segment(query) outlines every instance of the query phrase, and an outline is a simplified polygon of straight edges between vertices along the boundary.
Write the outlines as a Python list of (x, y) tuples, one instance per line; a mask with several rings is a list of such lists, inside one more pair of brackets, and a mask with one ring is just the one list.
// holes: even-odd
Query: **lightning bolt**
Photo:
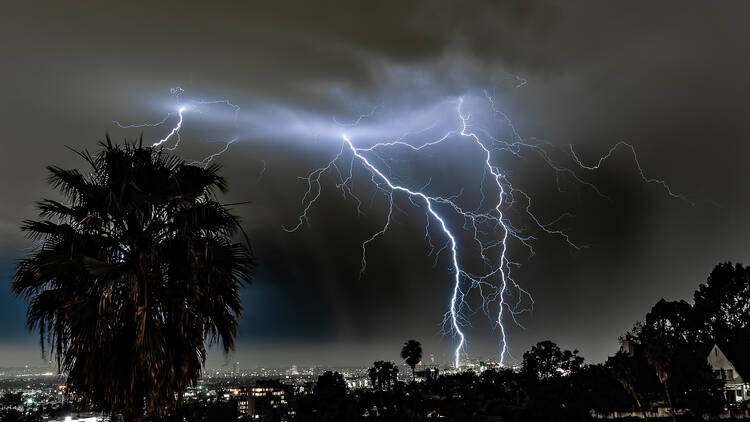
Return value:
[[(508, 257), (510, 238), (514, 239), (527, 248), (530, 255), (534, 254), (533, 243), (537, 238), (514, 226), (504, 212), (515, 204), (521, 204), (522, 211), (538, 230), (547, 235), (556, 236), (572, 249), (579, 251), (587, 246), (576, 244), (564, 230), (554, 228), (561, 220), (572, 215), (565, 213), (548, 222), (544, 222), (535, 214), (531, 196), (521, 189), (515, 187), (506, 172), (496, 165), (496, 153), (507, 153), (522, 159), (526, 152), (534, 153), (555, 172), (559, 182), (559, 175), (567, 175), (603, 198), (607, 198), (596, 186), (580, 177), (574, 170), (556, 162), (542, 145), (529, 142), (521, 136), (509, 116), (496, 108), (494, 97), (484, 91), (485, 98), (493, 114), (506, 123), (511, 133), (510, 140), (504, 141), (495, 137), (485, 128), (472, 126), (470, 114), (464, 111), (464, 98), (458, 98), (456, 110), (457, 127), (432, 140), (416, 144), (405, 141), (409, 135), (425, 132), (431, 128), (405, 134), (393, 141), (380, 142), (369, 146), (356, 146), (347, 135), (342, 135), (341, 149), (327, 164), (314, 170), (302, 179), (307, 183), (307, 190), (302, 198), (303, 208), (296, 225), (284, 229), (291, 232), (298, 230), (308, 221), (308, 213), (320, 198), (322, 190), (321, 177), (330, 172), (337, 179), (336, 188), (357, 202), (357, 213), (361, 214), (361, 201), (354, 192), (351, 184), (355, 161), (369, 171), (371, 183), (386, 199), (388, 208), (383, 226), (362, 243), (361, 275), (365, 273), (367, 249), (377, 238), (385, 234), (391, 225), (395, 205), (393, 193), (403, 193), (416, 207), (421, 201), (426, 209), (425, 238), (430, 246), (430, 254), (436, 251), (430, 232), (430, 221), (437, 221), (448, 243), (437, 250), (437, 254), (446, 249), (450, 250), (453, 287), (448, 310), (443, 320), (444, 327), (449, 326), (446, 331), (458, 337), (452, 360), (454, 367), (460, 367), (462, 355), (465, 351), (466, 336), (462, 328), (469, 325), (469, 315), (472, 311), (465, 298), (471, 289), (478, 289), (482, 298), (481, 307), (487, 315), (495, 303), (494, 323), (499, 332), (499, 358), (502, 365), (510, 355), (505, 322), (509, 318), (523, 329), (517, 317), (532, 310), (534, 302), (532, 296), (513, 279), (511, 269), (519, 265)], [(378, 152), (395, 148), (405, 148), (414, 152), (419, 152), (457, 138), (467, 140), (483, 153), (483, 176), (479, 187), (481, 202), (475, 210), (463, 209), (456, 200), (461, 195), (441, 196), (428, 193), (429, 182), (418, 190), (399, 182)], [(487, 266), (485, 274), (470, 274), (461, 265), (456, 228), (448, 223), (444, 210), (465, 220), (460, 229), (469, 230), (481, 259)], [(593, 166), (584, 165), (571, 147), (569, 156), (579, 169), (594, 171), (623, 144), (617, 144)], [(681, 198), (664, 181), (646, 176), (631, 145), (625, 144), (631, 149), (639, 173), (645, 182), (658, 184), (665, 188), (670, 196)], [(485, 189), (488, 179), (497, 198), (486, 211), (480, 211), (487, 199)], [(374, 114), (377, 107), (372, 112), (362, 115), (352, 123), (340, 126), (353, 127)], [(518, 77), (518, 87), (525, 85), (527, 81)], [(490, 231), (496, 235), (491, 241), (485, 239)], [(377, 165), (373, 160), (383, 163), (384, 168)], [(494, 249), (494, 258), (489, 256)]]
[[(357, 200), (359, 213), (361, 202), (350, 188), (355, 158), (371, 173), (371, 182), (388, 198), (388, 212), (383, 227), (362, 243), (362, 259), (361, 274), (365, 272), (367, 247), (377, 238), (385, 233), (390, 225), (394, 207), (393, 192), (400, 192), (413, 199), (423, 202), (427, 210), (426, 238), (431, 239), (429, 232), (430, 218), (436, 220), (447, 239), (451, 255), (453, 278), (453, 288), (448, 311), (443, 321), (458, 338), (454, 354), (454, 366), (459, 367), (466, 340), (462, 327), (469, 322), (462, 309), (469, 306), (465, 301), (466, 291), (462, 286), (467, 283), (470, 288), (480, 288), (484, 301), (481, 307), (486, 310), (493, 301), (498, 301), (495, 323), (500, 332), (500, 362), (504, 363), (508, 350), (504, 321), (506, 311), (516, 320), (515, 316), (528, 310), (519, 308), (522, 304), (524, 295), (531, 296), (510, 278), (510, 267), (513, 263), (507, 257), (508, 237), (512, 236), (529, 246), (530, 237), (521, 236), (504, 216), (505, 199), (520, 194), (527, 200), (526, 211), (543, 231), (552, 234), (560, 234), (573, 248), (580, 249), (563, 232), (549, 229), (551, 223), (543, 224), (532, 214), (530, 196), (512, 186), (504, 173), (493, 162), (493, 149), (516, 150), (525, 145), (521, 140), (512, 143), (496, 141), (500, 148), (486, 146), (477, 134), (470, 130), (469, 115), (463, 112), (463, 98), (458, 98), (456, 112), (460, 126), (436, 139), (416, 145), (406, 142), (405, 135), (394, 141), (378, 143), (368, 147), (356, 147), (346, 135), (342, 135), (343, 143), (337, 155), (324, 166), (314, 170), (304, 179), (309, 186), (302, 200), (304, 206), (296, 226), (284, 230), (297, 231), (307, 220), (309, 211), (319, 198), (322, 190), (320, 178), (327, 172), (334, 170), (340, 180), (336, 187)], [(438, 196), (425, 193), (424, 189), (414, 190), (396, 182), (375, 165), (366, 155), (385, 148), (404, 147), (417, 152), (447, 141), (453, 137), (466, 138), (483, 152), (485, 157), (483, 165), (492, 180), (497, 193), (497, 201), (489, 211), (483, 212), (465, 210), (458, 205), (454, 197)], [(443, 205), (464, 219), (464, 226), (471, 229), (482, 259), (491, 270), (482, 276), (469, 274), (460, 265), (457, 239), (446, 220), (436, 209), (436, 205)], [(479, 226), (488, 223), (495, 225), (500, 231), (500, 239), (489, 244), (482, 240)], [(513, 307), (506, 300), (510, 283), (518, 290), (518, 298)], [(353, 158), (349, 163), (347, 173), (341, 173), (342, 161), (347, 151)], [(499, 248), (497, 264), (487, 257), (487, 252), (494, 248)], [(499, 277), (499, 284), (489, 282), (494, 277)], [(360, 116), (357, 123), (365, 117)]]
[[(465, 341), (465, 337), (458, 323), (458, 314), (456, 311), (457, 303), (463, 299), (463, 294), (460, 289), (460, 281), (461, 271), (458, 260), (457, 243), (454, 236), (447, 226), (445, 221), (433, 208), (433, 202), (437, 203), (444, 202), (449, 203), (452, 202), (444, 198), (430, 196), (418, 191), (413, 191), (403, 186), (395, 184), (366, 158), (352, 143), (345, 135), (342, 135), (343, 142), (357, 159), (372, 173), (373, 178), (373, 182), (377, 184), (376, 178), (380, 180), (390, 188), (391, 192), (396, 191), (405, 193), (411, 197), (415, 197), (423, 200), (430, 215), (439, 222), (442, 230), (450, 240), (450, 247), (451, 248), (455, 282), (453, 292), (450, 303), (451, 315), (451, 322), (460, 340), (456, 348), (454, 357), (456, 366), (458, 366), (461, 352)], [(364, 258), (366, 249), (366, 245), (372, 241), (378, 236), (384, 233), (390, 223), (390, 219), (393, 203), (391, 195), (391, 206), (386, 225), (372, 237), (363, 243), (363, 271), (366, 264)]]
[[(168, 150), (174, 150), (179, 147), (181, 140), (181, 130), (183, 129), (184, 115), (190, 111), (201, 112), (201, 107), (205, 106), (221, 104), (225, 105), (233, 110), (234, 122), (236, 127), (240, 107), (226, 99), (219, 99), (217, 100), (193, 100), (189, 101), (188, 105), (180, 105), (177, 111), (168, 113), (162, 120), (151, 123), (123, 124), (116, 120), (111, 120), (115, 125), (122, 129), (143, 128), (149, 127), (152, 128), (163, 126), (169, 121), (172, 116), (177, 115), (177, 121), (170, 131), (164, 137), (153, 142), (151, 148), (162, 147)], [(236, 137), (224, 142), (225, 146), (218, 151), (202, 159), (191, 161), (190, 164), (206, 167), (217, 157), (227, 151), (230, 145), (240, 139)], [(181, 98), (185, 91), (180, 87), (170, 88), (170, 93), (180, 104)], [(174, 144), (170, 146), (164, 145), (174, 139)]]
[[(545, 144), (528, 140), (521, 136), (509, 116), (496, 107), (495, 96), (484, 90), (483, 94), (491, 114), (508, 128), (510, 135), (507, 141), (493, 135), (492, 131), (474, 123), (462, 96), (455, 100), (455, 126), (443, 134), (417, 144), (408, 140), (434, 130), (437, 123), (422, 129), (405, 133), (396, 139), (367, 145), (358, 145), (345, 133), (340, 133), (340, 146), (337, 153), (327, 162), (300, 179), (306, 183), (307, 189), (301, 199), (302, 209), (295, 226), (283, 227), (288, 233), (299, 230), (309, 221), (308, 214), (321, 197), (324, 176), (331, 175), (336, 179), (335, 187), (345, 196), (355, 201), (357, 214), (361, 216), (363, 203), (353, 188), (355, 166), (366, 170), (375, 192), (373, 198), (379, 194), (386, 200), (387, 210), (383, 225), (361, 244), (360, 277), (366, 273), (368, 247), (390, 229), (395, 210), (402, 211), (395, 202), (394, 195), (402, 195), (416, 208), (425, 208), (425, 240), (429, 247), (428, 255), (434, 255), (435, 264), (443, 251), (449, 251), (451, 267), (451, 293), (447, 311), (443, 317), (443, 332), (455, 335), (456, 341), (452, 363), (458, 369), (466, 350), (467, 340), (464, 328), (470, 325), (471, 315), (476, 311), (469, 303), (467, 295), (476, 288), (481, 298), (481, 310), (488, 316), (499, 333), (499, 360), (502, 365), (510, 355), (506, 326), (508, 320), (523, 328), (518, 316), (533, 310), (534, 298), (517, 283), (511, 270), (521, 265), (509, 257), (510, 240), (514, 241), (526, 248), (530, 257), (535, 253), (532, 243), (538, 238), (526, 228), (514, 226), (507, 212), (516, 206), (538, 233), (556, 237), (573, 250), (579, 251), (587, 246), (575, 243), (567, 233), (555, 227), (564, 219), (573, 216), (566, 212), (547, 222), (536, 216), (531, 195), (513, 184), (509, 173), (496, 164), (501, 153), (523, 160), (527, 153), (533, 153), (554, 172), (560, 192), (560, 176), (566, 176), (603, 198), (607, 198), (595, 185), (580, 177), (576, 171), (554, 160)], [(445, 143), (455, 141), (467, 143), (482, 153), (482, 177), (478, 187), (479, 205), (468, 208), (461, 205), (462, 190), (454, 195), (439, 195), (432, 193), (431, 180), (419, 187), (411, 187), (395, 175), (383, 154), (404, 149), (418, 154)], [(195, 100), (182, 105), (158, 122), (125, 125), (113, 120), (119, 128), (161, 127), (176, 119), (170, 131), (163, 137), (153, 142), (152, 147), (175, 149), (179, 146), (185, 115), (200, 111), (203, 106), (221, 104), (233, 109), (235, 126), (240, 107), (227, 100)], [(584, 164), (571, 146), (567, 155), (578, 170), (596, 171), (622, 147), (631, 152), (636, 168), (644, 182), (660, 185), (672, 197), (685, 199), (682, 195), (675, 193), (665, 181), (647, 176), (642, 167), (633, 145), (619, 141), (592, 165)], [(473, 247), (484, 267), (478, 275), (465, 269), (462, 260), (464, 246), (458, 236), (459, 230), (468, 232)], [(190, 163), (205, 167), (229, 149), (239, 138), (224, 141), (224, 147), (202, 159)], [(342, 123), (334, 117), (334, 122), (341, 128), (354, 128), (375, 115), (381, 104), (349, 123)], [(431, 223), (436, 223), (444, 239), (442, 245), (435, 245)], [(184, 90), (178, 87), (170, 91), (180, 104)], [(516, 76), (516, 88), (523, 87), (528, 81)], [(463, 224), (453, 224), (449, 218), (460, 220)], [(260, 178), (267, 167), (264, 160)]]

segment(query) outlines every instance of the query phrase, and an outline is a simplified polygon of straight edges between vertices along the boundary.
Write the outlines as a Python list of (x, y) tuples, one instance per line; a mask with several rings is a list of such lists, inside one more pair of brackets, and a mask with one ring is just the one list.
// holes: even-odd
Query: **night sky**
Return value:
[[(355, 203), (335, 189), (335, 179), (323, 177), (323, 196), (309, 214), (309, 224), (290, 234), (282, 228), (296, 225), (306, 185), (298, 179), (331, 160), (341, 147), (338, 122), (351, 122), (375, 109), (358, 127), (347, 128), (362, 141), (388, 139), (437, 121), (450, 127), (452, 106), (461, 95), (471, 104), (481, 104), (483, 88), (495, 94), (497, 107), (512, 119), (518, 132), (564, 157), (570, 145), (590, 163), (620, 140), (634, 144), (646, 175), (667, 181), (685, 200), (670, 197), (659, 185), (642, 182), (630, 151), (621, 149), (596, 172), (579, 172), (610, 199), (600, 198), (585, 186), (564, 179), (558, 193), (554, 172), (532, 155), (521, 161), (500, 155), (498, 164), (513, 174), (514, 181), (535, 197), (534, 210), (547, 221), (570, 211), (561, 228), (586, 248), (578, 252), (554, 236), (539, 236), (532, 259), (522, 249), (512, 252), (523, 267), (514, 270), (515, 279), (534, 296), (534, 311), (520, 317), (524, 328), (509, 327), (511, 354), (517, 358), (535, 342), (550, 339), (566, 348), (577, 348), (589, 362), (602, 361), (619, 347), (616, 339), (660, 299), (687, 299), (719, 261), (750, 262), (746, 245), (750, 199), (746, 186), (750, 122), (747, 42), (750, 7), (747, 2), (472, 2), (292, 2), (108, 3), (99, 1), (70, 3), (7, 2), (0, 13), (1, 87), (0, 198), (0, 318), (0, 367), (41, 362), (37, 336), (24, 328), (25, 304), (8, 292), (14, 265), (30, 245), (18, 229), (21, 219), (35, 217), (35, 201), (56, 195), (46, 183), (45, 165), (80, 166), (82, 161), (65, 147), (94, 149), (107, 132), (116, 140), (140, 136), (140, 129), (122, 130), (111, 122), (157, 122), (176, 107), (168, 89), (181, 86), (186, 99), (228, 99), (241, 107), (236, 123), (227, 108), (210, 107), (187, 122), (178, 154), (188, 159), (201, 158), (221, 148), (220, 139), (240, 137), (219, 160), (231, 187), (223, 202), (251, 202), (232, 208), (241, 217), (261, 264), (255, 281), (243, 293), (245, 311), (233, 360), (244, 366), (301, 364), (365, 364), (376, 359), (396, 359), (403, 341), (416, 337), (439, 360), (450, 361), (454, 340), (440, 334), (443, 313), (447, 310), (451, 281), (449, 256), (427, 256), (423, 212), (401, 197), (390, 231), (369, 246), (367, 272), (360, 278), (360, 243), (381, 228), (385, 217), (383, 200), (369, 201), (365, 175), (360, 175), (366, 215), (357, 215)], [(456, 142), (451, 149), (424, 156), (396, 155), (392, 164), (415, 186), (425, 185), (428, 175), (447, 194), (471, 190), (476, 158)], [(496, 357), (498, 334), (479, 312), (467, 332), (471, 357)], [(147, 142), (165, 136), (166, 127), (143, 130)], [(208, 365), (222, 365), (226, 359), (216, 351)]]

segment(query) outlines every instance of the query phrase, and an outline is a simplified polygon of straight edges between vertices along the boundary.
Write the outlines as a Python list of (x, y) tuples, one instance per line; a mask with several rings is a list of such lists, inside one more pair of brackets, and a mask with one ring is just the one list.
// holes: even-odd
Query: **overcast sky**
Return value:
[[(370, 202), (366, 176), (361, 172), (356, 185), (365, 199), (365, 215), (357, 215), (356, 204), (336, 190), (334, 177), (322, 177), (323, 194), (300, 230), (288, 234), (282, 227), (296, 225), (306, 187), (298, 178), (329, 162), (341, 147), (340, 132), (345, 129), (362, 142), (390, 138), (438, 123), (437, 130), (456, 126), (455, 103), (463, 96), (477, 120), (489, 114), (482, 90), (492, 93), (497, 108), (508, 116), (525, 140), (542, 143), (563, 162), (571, 144), (586, 162), (593, 162), (620, 140), (635, 146), (645, 175), (664, 180), (686, 199), (673, 198), (657, 184), (643, 182), (630, 152), (621, 148), (597, 171), (579, 173), (608, 198), (565, 178), (558, 193), (555, 173), (531, 153), (525, 160), (499, 154), (494, 158), (516, 184), (534, 196), (535, 211), (546, 221), (569, 211), (561, 226), (577, 244), (589, 246), (579, 252), (557, 237), (539, 234), (533, 258), (515, 245), (510, 254), (523, 266), (514, 270), (515, 279), (534, 296), (534, 310), (508, 329), (511, 354), (517, 358), (536, 341), (550, 339), (567, 348), (577, 348), (589, 362), (601, 361), (618, 349), (617, 338), (661, 298), (686, 300), (718, 261), (748, 261), (747, 131), (750, 127), (747, 39), (750, 7), (744, 2), (437, 2), (313, 2), (175, 3), (39, 2), (5, 3), (0, 18), (3, 141), (0, 146), (0, 279), (7, 286), (0, 290), (0, 367), (40, 362), (37, 336), (24, 330), (25, 304), (7, 291), (14, 264), (31, 245), (17, 229), (21, 220), (35, 216), (34, 201), (55, 195), (46, 183), (45, 165), (80, 166), (81, 162), (67, 147), (93, 149), (108, 131), (116, 141), (139, 136), (140, 129), (122, 130), (112, 123), (155, 122), (176, 109), (170, 88), (183, 87), (183, 100), (226, 99), (241, 107), (236, 119), (227, 106), (209, 106), (186, 122), (178, 154), (192, 160), (222, 149), (221, 139), (239, 138), (219, 160), (231, 187), (225, 202), (251, 201), (237, 207), (261, 264), (255, 282), (243, 292), (245, 310), (234, 359), (244, 366), (302, 364), (364, 364), (376, 359), (396, 359), (402, 341), (416, 337), (438, 359), (449, 360), (455, 339), (439, 334), (451, 287), (449, 255), (427, 256), (423, 210), (401, 197), (391, 230), (370, 245), (367, 272), (360, 278), (360, 244), (381, 228), (386, 215), (382, 196)], [(451, 147), (423, 155), (387, 154), (387, 161), (415, 188), (433, 178), (432, 193), (454, 194), (463, 186), (469, 201), (477, 192), (477, 156), (457, 141)], [(471, 357), (496, 357), (498, 334), (479, 312), (467, 332)], [(144, 129), (146, 141), (164, 137), (169, 128)], [(353, 121), (375, 110), (355, 128), (333, 123)], [(507, 138), (509, 130), (496, 123), (486, 125)], [(221, 364), (224, 358), (217, 352), (210, 364)], [(433, 231), (437, 244), (446, 241)]]

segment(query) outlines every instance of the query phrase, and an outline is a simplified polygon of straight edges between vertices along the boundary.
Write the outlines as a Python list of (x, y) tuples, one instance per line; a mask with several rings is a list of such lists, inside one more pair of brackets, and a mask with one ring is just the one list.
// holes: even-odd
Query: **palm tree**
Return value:
[(408, 340), (404, 345), (401, 351), (401, 356), (405, 361), (407, 365), (411, 367), (412, 371), (412, 379), (415, 380), (415, 368), (417, 364), (421, 361), (422, 355), (422, 349), (421, 345), (418, 341), (414, 340)]
[(629, 356), (624, 352), (619, 352), (612, 357), (607, 362), (611, 369), (615, 378), (619, 381), (627, 393), (629, 393), (634, 400), (644, 419), (648, 422), (648, 418), (645, 410), (642, 405), (639, 395), (636, 390), (638, 382), (638, 367), (633, 357)]
[(393, 362), (385, 361), (376, 361), (371, 368), (368, 369), (368, 375), (374, 388), (381, 392), (384, 386), (389, 389), (392, 386), (397, 384), (397, 379), (398, 369)]
[(43, 200), (38, 204), (41, 220), (25, 220), (21, 228), (39, 245), (18, 264), (11, 289), (28, 302), (27, 326), (39, 331), (43, 350), (56, 357), (59, 369), (67, 374), (67, 384), (106, 409), (123, 414), (126, 420), (140, 421), (145, 411), (158, 414), (175, 406), (188, 386), (196, 384), (206, 357), (206, 344), (221, 343), (225, 353), (233, 349), (241, 308), (239, 290), (251, 280), (254, 263), (248, 244), (231, 240), (241, 230), (237, 219), (216, 200), (216, 193), (226, 191), (226, 181), (217, 174), (218, 166), (196, 167), (162, 151), (142, 146), (142, 142), (113, 145), (108, 137), (98, 153), (78, 152), (90, 167), (84, 172), (51, 166), (49, 181), (67, 200)]

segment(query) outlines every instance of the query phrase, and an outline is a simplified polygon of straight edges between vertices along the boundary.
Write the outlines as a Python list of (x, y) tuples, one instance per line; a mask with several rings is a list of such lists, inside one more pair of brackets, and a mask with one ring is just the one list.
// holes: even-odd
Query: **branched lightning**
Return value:
[[(435, 139), (416, 145), (404, 141), (405, 135), (394, 141), (377, 143), (368, 147), (356, 147), (348, 137), (342, 135), (343, 143), (339, 153), (324, 166), (316, 169), (305, 178), (308, 188), (302, 200), (304, 207), (296, 226), (286, 230), (294, 231), (300, 228), (308, 218), (308, 212), (319, 198), (322, 191), (320, 181), (321, 175), (333, 169), (340, 180), (335, 186), (357, 200), (359, 211), (361, 202), (352, 191), (350, 184), (353, 173), (354, 158), (349, 162), (347, 174), (343, 175), (340, 170), (343, 165), (338, 163), (345, 159), (344, 154), (348, 152), (370, 172), (372, 181), (378, 190), (388, 198), (388, 210), (385, 223), (380, 229), (362, 243), (362, 274), (367, 266), (366, 255), (368, 245), (388, 230), (391, 222), (394, 205), (393, 193), (398, 192), (406, 194), (411, 200), (416, 198), (424, 202), (428, 213), (425, 237), (430, 245), (432, 253), (435, 249), (429, 232), (430, 217), (438, 221), (442, 231), (448, 239), (451, 256), (454, 282), (448, 311), (444, 320), (458, 337), (458, 343), (454, 352), (454, 366), (459, 366), (466, 339), (461, 327), (469, 322), (463, 311), (467, 306), (464, 284), (468, 284), (468, 289), (480, 288), (484, 302), (481, 307), (486, 310), (494, 300), (498, 302), (496, 323), (501, 335), (500, 361), (505, 359), (508, 348), (503, 320), (506, 310), (513, 318), (528, 309), (519, 309), (528, 293), (517, 285), (510, 276), (511, 263), (506, 256), (508, 236), (513, 236), (528, 245), (532, 237), (522, 236), (503, 216), (504, 200), (520, 192), (527, 200), (526, 210), (545, 232), (560, 234), (575, 248), (564, 233), (549, 229), (549, 224), (541, 224), (531, 211), (530, 197), (518, 189), (514, 189), (500, 169), (492, 164), (492, 149), (484, 144), (478, 135), (469, 129), (469, 115), (462, 112), (463, 99), (458, 99), (456, 112), (460, 126)], [(428, 184), (418, 190), (413, 190), (394, 181), (392, 176), (387, 175), (367, 158), (365, 154), (395, 147), (402, 147), (418, 151), (446, 142), (452, 137), (466, 138), (483, 151), (485, 158), (483, 165), (497, 189), (497, 201), (489, 211), (479, 213), (482, 204), (474, 211), (465, 210), (456, 203), (456, 197), (436, 196), (425, 193)], [(460, 266), (457, 239), (446, 220), (435, 208), (439, 205), (444, 206), (464, 219), (464, 228), (471, 230), (481, 257), (490, 269), (485, 275), (471, 275)], [(499, 240), (489, 243), (483, 242), (481, 226), (489, 223), (499, 228), (501, 235)], [(513, 307), (506, 301), (509, 282), (517, 289), (518, 298)], [(486, 254), (494, 248), (500, 249), (498, 263), (494, 266)], [(518, 141), (513, 144), (504, 143), (503, 149), (518, 149), (522, 144)], [(499, 284), (490, 283), (491, 278), (499, 278)], [(482, 194), (484, 202), (484, 191), (481, 187)]]
[[(472, 119), (463, 97), (455, 100), (453, 110), (456, 125), (443, 133), (420, 142), (409, 140), (432, 132), (438, 124), (410, 131), (392, 140), (359, 145), (355, 139), (344, 133), (339, 134), (340, 143), (333, 157), (300, 179), (308, 186), (301, 200), (302, 210), (295, 225), (283, 228), (290, 233), (299, 230), (307, 223), (311, 211), (321, 198), (325, 177), (334, 177), (336, 189), (355, 202), (357, 215), (362, 215), (364, 203), (354, 186), (355, 169), (364, 169), (374, 190), (369, 204), (379, 196), (385, 199), (386, 209), (383, 224), (361, 244), (360, 277), (366, 273), (368, 248), (388, 231), (394, 218), (394, 211), (407, 213), (397, 205), (396, 195), (406, 198), (411, 205), (425, 212), (425, 241), (428, 246), (428, 256), (434, 256), (435, 266), (444, 251), (450, 252), (451, 278), (451, 292), (448, 308), (443, 317), (443, 332), (455, 335), (456, 341), (452, 363), (459, 368), (468, 342), (463, 329), (470, 325), (471, 316), (476, 310), (469, 303), (468, 294), (476, 290), (481, 298), (479, 309), (489, 317), (499, 332), (499, 357), (502, 365), (510, 355), (506, 327), (509, 320), (523, 328), (519, 316), (533, 310), (534, 301), (530, 293), (517, 283), (511, 271), (521, 265), (509, 257), (510, 242), (527, 249), (529, 257), (535, 253), (533, 245), (540, 235), (557, 237), (567, 246), (577, 251), (586, 247), (575, 242), (559, 225), (571, 213), (564, 213), (546, 222), (536, 215), (531, 195), (513, 184), (510, 173), (499, 166), (502, 154), (517, 159), (525, 159), (528, 154), (536, 156), (553, 171), (560, 191), (560, 176), (568, 177), (603, 198), (607, 198), (595, 185), (579, 176), (575, 170), (595, 171), (621, 147), (629, 149), (643, 182), (661, 185), (671, 197), (685, 199), (670, 188), (665, 181), (647, 176), (639, 162), (634, 146), (624, 142), (617, 143), (593, 165), (585, 165), (571, 147), (567, 156), (574, 169), (554, 160), (548, 145), (529, 140), (521, 136), (509, 116), (496, 107), (495, 96), (483, 90), (484, 100), (493, 118), (505, 125), (510, 135), (506, 141)], [(475, 192), (481, 198), (475, 206), (464, 205), (464, 190), (450, 194), (435, 194), (431, 176), (419, 187), (412, 186), (396, 174), (392, 165), (393, 155), (402, 152), (418, 154), (451, 142), (475, 150), (483, 157), (477, 164), (483, 171)], [(171, 121), (175, 122), (168, 134), (152, 143), (153, 147), (174, 149), (179, 146), (186, 114), (200, 112), (202, 106), (221, 104), (233, 109), (235, 125), (240, 108), (227, 100), (199, 100), (181, 104), (182, 87), (170, 90), (180, 106), (157, 122), (126, 125), (113, 121), (118, 127), (126, 129), (164, 126)], [(382, 104), (348, 123), (342, 123), (334, 117), (338, 130), (354, 129), (364, 121), (374, 117)], [(240, 138), (225, 140), (223, 148), (191, 164), (207, 166)], [(472, 250), (483, 267), (478, 273), (470, 272), (465, 262)], [(521, 215), (530, 227), (517, 226), (510, 218), (510, 214)], [(443, 239), (439, 244), (433, 232), (435, 222)], [(516, 89), (527, 84), (527, 80), (516, 76)], [(459, 238), (460, 231), (468, 233), (467, 239)], [(267, 166), (264, 160), (259, 180)]]
[[(357, 146), (347, 135), (342, 135), (341, 148), (331, 160), (302, 178), (308, 187), (302, 198), (303, 208), (296, 225), (284, 230), (297, 231), (307, 222), (310, 210), (321, 197), (323, 175), (330, 173), (337, 179), (335, 186), (346, 196), (353, 198), (357, 205), (357, 212), (361, 213), (362, 202), (354, 192), (352, 184), (355, 163), (359, 163), (369, 174), (374, 187), (386, 200), (387, 209), (383, 226), (362, 242), (361, 274), (364, 274), (367, 264), (367, 248), (378, 238), (386, 233), (391, 224), (395, 207), (394, 194), (399, 193), (405, 195), (413, 205), (419, 207), (420, 201), (426, 209), (425, 238), (429, 247), (428, 254), (440, 254), (443, 250), (450, 249), (453, 286), (448, 309), (443, 321), (446, 331), (456, 335), (457, 342), (453, 357), (454, 365), (459, 368), (466, 343), (463, 327), (469, 325), (469, 316), (473, 311), (466, 300), (468, 292), (477, 288), (482, 299), (481, 308), (489, 316), (491, 307), (495, 306), (494, 321), (500, 335), (499, 354), (501, 365), (509, 354), (505, 323), (508, 318), (523, 329), (518, 316), (532, 310), (534, 302), (529, 292), (522, 288), (513, 278), (511, 269), (519, 265), (508, 257), (509, 239), (514, 239), (527, 248), (530, 255), (534, 254), (533, 242), (537, 237), (515, 226), (505, 214), (509, 208), (518, 205), (527, 218), (540, 233), (559, 237), (571, 249), (580, 250), (587, 246), (576, 244), (566, 232), (556, 227), (559, 221), (572, 215), (566, 212), (546, 223), (534, 213), (532, 197), (523, 190), (514, 186), (508, 174), (496, 165), (498, 153), (508, 153), (517, 158), (523, 158), (526, 152), (534, 153), (554, 171), (559, 184), (559, 175), (566, 175), (603, 198), (607, 198), (596, 186), (580, 177), (574, 170), (556, 162), (542, 145), (525, 140), (519, 133), (508, 115), (496, 108), (494, 97), (484, 91), (485, 98), (493, 114), (507, 125), (512, 135), (508, 141), (501, 140), (491, 134), (489, 130), (473, 125), (470, 114), (464, 111), (464, 99), (459, 97), (455, 111), (458, 126), (437, 137), (420, 143), (413, 143), (406, 140), (410, 135), (428, 131), (432, 127), (402, 135), (395, 140), (380, 142), (367, 146)], [(430, 182), (419, 188), (412, 188), (399, 181), (381, 154), (400, 148), (417, 152), (448, 142), (467, 142), (483, 153), (483, 177), (478, 187), (481, 198), (479, 205), (472, 211), (459, 205), (458, 198), (462, 195), (444, 196), (429, 193)], [(471, 274), (461, 264), (461, 247), (455, 231), (459, 228), (470, 232), (475, 248), (486, 268), (483, 274)], [(437, 221), (447, 243), (437, 248), (430, 233), (430, 220)], [(645, 182), (661, 184), (671, 196), (678, 197), (662, 180), (648, 178), (644, 173), (633, 148), (629, 145), (636, 161), (636, 166)], [(594, 170), (615, 151), (616, 146), (594, 166), (585, 166), (571, 150), (570, 157), (579, 169)], [(482, 210), (488, 198), (485, 192), (487, 183), (491, 185), (495, 197), (488, 209)], [(370, 113), (362, 115), (346, 127), (351, 127), (374, 115), (374, 109)], [(450, 225), (446, 213), (464, 220), (462, 225)], [(518, 77), (518, 87), (525, 85), (526, 81)]]
[[(205, 106), (222, 104), (225, 105), (233, 110), (234, 120), (236, 126), (240, 107), (225, 99), (220, 99), (216, 100), (192, 100), (186, 105), (180, 105), (176, 112), (169, 112), (162, 120), (152, 123), (142, 123), (125, 125), (116, 120), (111, 121), (120, 128), (124, 129), (139, 128), (144, 128), (148, 127), (153, 128), (163, 126), (175, 115), (177, 116), (177, 121), (170, 131), (164, 137), (159, 139), (152, 143), (151, 147), (162, 147), (168, 150), (174, 150), (180, 145), (184, 119), (184, 115), (189, 112), (201, 112), (201, 107)], [(213, 159), (227, 151), (230, 145), (237, 141), (240, 138), (236, 137), (222, 142), (226, 145), (218, 151), (200, 160), (196, 160), (189, 163), (195, 165), (208, 166)], [(170, 88), (170, 94), (176, 99), (179, 105), (184, 91), (181, 87)], [(172, 140), (175, 142), (170, 146), (166, 146), (166, 144)]]
[(669, 196), (687, 201), (692, 205), (694, 205), (692, 202), (688, 201), (685, 196), (674, 192), (670, 186), (663, 180), (650, 177), (646, 175), (642, 167), (634, 146), (631, 144), (624, 141), (619, 141), (610, 148), (607, 153), (599, 158), (596, 164), (592, 165), (584, 165), (575, 152), (572, 145), (570, 145), (570, 154), (572, 158), (581, 168), (592, 171), (599, 169), (606, 160), (610, 159), (617, 149), (621, 147), (628, 149), (630, 151), (634, 163), (642, 180), (646, 183), (656, 184), (661, 186), (666, 191)]

